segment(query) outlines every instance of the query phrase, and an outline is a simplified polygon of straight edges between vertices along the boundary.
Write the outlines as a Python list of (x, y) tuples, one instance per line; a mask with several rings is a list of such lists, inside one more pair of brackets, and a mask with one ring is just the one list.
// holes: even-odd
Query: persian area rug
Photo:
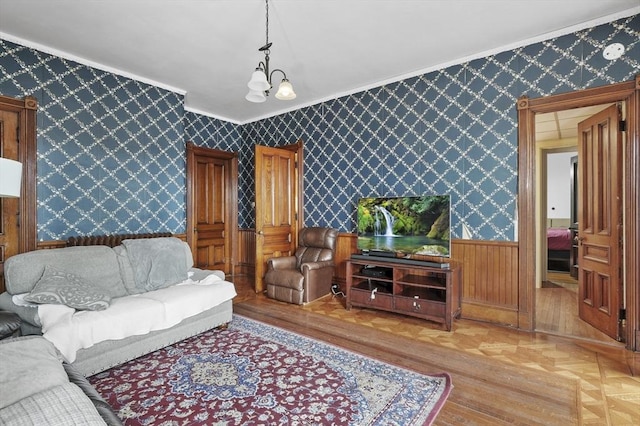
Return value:
[(235, 315), (227, 330), (211, 330), (93, 376), (88, 379), (116, 411), (126, 425), (371, 425), (429, 425), (443, 406), (452, 388), (450, 376), (445, 373), (429, 376), (381, 362), (329, 344), (240, 316)]

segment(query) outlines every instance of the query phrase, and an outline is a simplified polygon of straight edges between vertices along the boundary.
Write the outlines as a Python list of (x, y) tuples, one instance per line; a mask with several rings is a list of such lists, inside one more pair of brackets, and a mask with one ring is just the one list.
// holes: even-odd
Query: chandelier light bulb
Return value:
[(283, 79), (279, 86), (278, 90), (275, 97), (280, 100), (292, 100), (296, 98), (296, 95), (294, 91), (291, 83), (287, 79)]

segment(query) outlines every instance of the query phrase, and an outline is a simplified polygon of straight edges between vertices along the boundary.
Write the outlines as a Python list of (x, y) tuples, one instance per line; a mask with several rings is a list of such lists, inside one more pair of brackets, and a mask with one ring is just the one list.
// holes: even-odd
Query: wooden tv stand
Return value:
[(352, 306), (383, 310), (417, 317), (445, 324), (446, 330), (451, 332), (453, 319), (459, 316), (461, 311), (461, 290), (462, 272), (460, 266), (452, 266), (446, 269), (437, 267), (400, 263), (393, 260), (361, 259), (367, 256), (357, 256), (361, 258), (347, 260), (346, 277), (346, 307), (349, 311)]

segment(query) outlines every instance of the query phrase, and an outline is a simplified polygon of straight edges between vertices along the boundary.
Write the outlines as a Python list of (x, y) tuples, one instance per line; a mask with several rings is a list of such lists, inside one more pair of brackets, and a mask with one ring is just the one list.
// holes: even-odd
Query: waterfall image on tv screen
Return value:
[(359, 199), (357, 209), (357, 219), (358, 249), (373, 255), (377, 252), (394, 252), (405, 256), (418, 255), (449, 257), (450, 253), (450, 195), (428, 195), (412, 197), (391, 197), (387, 198), (375, 197)]

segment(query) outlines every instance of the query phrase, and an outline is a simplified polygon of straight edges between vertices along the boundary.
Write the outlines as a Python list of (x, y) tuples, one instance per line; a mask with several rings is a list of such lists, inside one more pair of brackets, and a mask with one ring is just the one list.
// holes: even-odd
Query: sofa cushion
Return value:
[[(131, 264), (127, 250), (126, 245), (120, 245), (113, 248), (115, 254), (120, 268), (120, 273), (126, 289), (129, 295), (144, 293), (147, 289), (143, 286), (138, 286), (135, 279), (134, 270)], [(193, 268), (193, 260), (189, 245), (185, 241), (182, 241), (174, 246), (175, 252), (184, 258), (187, 272), (191, 272), (196, 271), (198, 278), (192, 278), (197, 281), (204, 278), (212, 272), (218, 274), (222, 280), (226, 279), (223, 271), (212, 271), (208, 270), (201, 273), (199, 269)]]
[(145, 292), (144, 288), (138, 287), (135, 280), (133, 268), (132, 267), (125, 246), (120, 245), (113, 248), (118, 262), (122, 279), (125, 287), (129, 295), (139, 294)]
[(62, 365), (62, 361), (58, 352), (52, 343), (40, 336), (26, 336), (15, 338), (0, 340), (0, 397), (0, 408), (3, 408), (31, 395), (68, 382), (68, 377)]
[(7, 291), (11, 294), (29, 293), (42, 276), (46, 265), (55, 265), (58, 269), (75, 275), (82, 278), (95, 289), (111, 297), (120, 297), (128, 294), (121, 277), (118, 263), (115, 252), (107, 246), (79, 246), (54, 249), (40, 250), (19, 254), (8, 258), (5, 262), (5, 283)]
[(118, 340), (137, 335), (141, 336), (157, 330), (165, 330), (189, 318), (221, 304), (236, 296), (235, 287), (231, 282), (221, 280), (217, 275), (211, 274), (201, 282), (187, 282), (162, 289), (113, 299), (109, 308), (103, 311), (78, 311), (63, 305), (44, 304), (38, 308), (44, 337), (55, 345), (68, 362), (75, 362), (77, 351), (107, 340)]
[(192, 258), (190, 251), (185, 251), (185, 243), (179, 239), (174, 237), (139, 239), (124, 240), (122, 244), (126, 249), (128, 258), (132, 268), (137, 289), (145, 291), (152, 291), (170, 286), (186, 280), (189, 267), (188, 259)]
[(29, 302), (44, 304), (62, 304), (80, 310), (103, 310), (109, 307), (111, 297), (96, 289), (84, 280), (72, 274), (58, 269), (50, 265), (46, 265), (42, 276), (33, 289), (24, 299)]

